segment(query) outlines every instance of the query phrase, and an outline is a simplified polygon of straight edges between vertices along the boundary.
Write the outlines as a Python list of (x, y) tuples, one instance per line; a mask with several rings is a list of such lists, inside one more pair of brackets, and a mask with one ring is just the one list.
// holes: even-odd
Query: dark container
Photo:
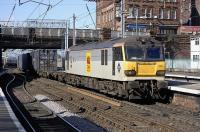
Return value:
[(3, 63), (2, 54), (2, 49), (0, 47), (0, 71), (3, 67)]
[(60, 71), (64, 71), (65, 63), (65, 59), (63, 55), (63, 53), (59, 54), (57, 54), (57, 69)]
[(57, 71), (57, 50), (47, 49), (43, 49), (39, 50), (35, 50), (35, 51), (31, 53), (32, 59), (32, 61), (33, 67), (36, 72), (47, 71)]
[(26, 54), (22, 54), (18, 56), (17, 61), (17, 68), (20, 70), (25, 71), (30, 69), (31, 65), (31, 58), (30, 53), (24, 53)]

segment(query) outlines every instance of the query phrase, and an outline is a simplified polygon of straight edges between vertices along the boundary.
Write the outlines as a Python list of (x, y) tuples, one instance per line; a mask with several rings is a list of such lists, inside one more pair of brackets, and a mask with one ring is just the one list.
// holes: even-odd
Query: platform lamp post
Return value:
[(136, 36), (138, 36), (138, 12), (136, 15)]
[(125, 0), (121, 0), (121, 37), (124, 38), (125, 36), (125, 13), (124, 15), (125, 11), (124, 13), (125, 4)]
[(62, 66), (64, 71), (65, 69), (65, 61), (67, 56), (67, 52), (69, 49), (69, 27), (70, 21), (66, 21), (65, 24), (66, 28), (65, 29), (65, 35), (64, 33), (65, 37), (65, 45), (64, 54), (64, 58), (62, 62)]
[(66, 20), (65, 25), (66, 23), (65, 27), (66, 25), (65, 34), (65, 54), (66, 52), (67, 51), (69, 47), (68, 39), (69, 37), (68, 36), (69, 32), (68, 34), (69, 31), (68, 26), (68, 22)]

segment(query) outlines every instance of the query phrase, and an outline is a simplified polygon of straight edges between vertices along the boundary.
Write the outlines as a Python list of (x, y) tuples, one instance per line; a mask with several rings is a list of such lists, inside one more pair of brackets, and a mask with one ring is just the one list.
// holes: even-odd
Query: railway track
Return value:
[[(95, 104), (94, 101), (91, 105), (91, 99), (80, 96), (80, 94), (78, 94), (74, 95), (74, 93), (68, 92), (68, 93), (63, 91), (59, 89), (55, 89), (55, 88), (50, 86), (49, 84), (44, 84), (47, 86), (45, 86), (46, 88), (45, 89), (43, 84), (43, 87), (36, 84), (42, 84), (42, 82), (37, 82), (33, 85), (36, 86), (44, 93), (48, 94), (51, 98), (55, 99), (55, 98), (59, 100), (63, 100), (63, 106), (64, 104), (67, 108), (71, 108), (70, 110), (75, 113), (79, 113), (79, 114), (84, 116), (88, 118), (88, 116), (90, 120), (93, 121), (98, 124), (102, 124), (100, 125), (108, 130), (113, 130), (112, 128), (116, 127), (119, 129), (128, 131), (128, 130), (132, 131), (136, 131), (132, 129), (132, 130), (126, 128), (128, 127), (124, 126), (124, 122), (120, 122), (123, 120), (117, 119), (113, 113), (110, 114), (112, 115), (105, 115), (105, 111), (108, 109), (110, 109), (110, 104), (98, 104), (100, 103)], [(109, 119), (109, 116), (113, 116), (113, 118), (115, 118), (115, 122), (114, 119)]]
[(28, 131), (32, 131), (35, 132), (36, 130), (35, 131), (34, 127), (30, 122), (26, 116), (20, 108), (17, 103), (15, 99), (16, 98), (11, 97), (13, 96), (13, 93), (12, 93), (10, 88), (8, 87), (10, 86), (13, 81), (14, 83), (15, 77), (13, 74), (11, 77), (11, 79), (7, 84), (5, 87), (5, 92), (4, 92), (6, 97), (7, 97), (8, 100), (12, 108), (14, 108), (16, 113), (17, 113), (18, 117), (20, 117), (19, 121), (20, 120), (22, 123), (23, 121), (23, 126), (27, 126), (24, 128)]
[[(122, 104), (122, 106), (116, 106), (104, 101), (100, 101), (100, 103), (95, 99), (81, 94), (80, 92), (76, 93), (74, 90), (73, 92), (68, 89), (66, 89), (66, 85), (57, 82), (44, 79), (40, 79), (35, 82), (30, 84), (37, 86), (42, 91), (50, 96), (54, 98), (61, 99), (70, 107), (74, 108), (74, 112), (80, 113), (91, 120), (95, 122), (108, 130), (112, 128), (128, 131), (143, 131), (147, 130), (160, 131), (183, 131), (192, 130), (194, 131), (200, 128), (198, 124), (193, 122), (189, 123), (188, 124), (189, 120), (185, 121), (181, 121), (187, 119), (186, 112), (180, 119), (181, 112), (179, 112), (170, 106), (167, 106), (170, 108), (164, 112), (161, 112), (166, 109), (165, 105), (155, 104), (156, 105), (145, 105), (145, 106), (132, 103), (125, 101), (119, 101), (106, 97), (104, 97)], [(36, 84), (42, 84), (46, 86), (40, 87)], [(174, 114), (170, 113), (171, 110), (173, 110)], [(78, 91), (86, 91), (82, 89)], [(179, 114), (179, 116), (176, 116), (176, 113)], [(95, 94), (97, 93), (93, 93), (91, 94)], [(99, 96), (102, 95), (97, 94)]]
[(15, 74), (11, 75), (6, 75), (13, 78), (9, 81), (5, 88), (6, 94), (8, 98), (9, 96), (9, 101), (11, 102), (13, 109), (17, 110), (17, 115), (22, 124), (27, 131), (31, 131), (35, 132), (40, 131), (70, 131), (75, 132), (79, 131), (79, 130), (66, 121), (64, 120), (59, 116), (54, 113), (48, 109), (33, 97), (26, 91), (25, 85), (26, 81), (26, 77), (21, 74)]

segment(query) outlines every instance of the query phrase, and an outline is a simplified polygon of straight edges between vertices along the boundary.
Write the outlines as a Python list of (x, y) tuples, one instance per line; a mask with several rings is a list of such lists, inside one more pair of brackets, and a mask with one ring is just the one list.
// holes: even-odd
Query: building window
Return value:
[(139, 7), (135, 6), (133, 7), (129, 7), (129, 17), (135, 18), (139, 16)]
[(198, 37), (195, 41), (195, 45), (199, 45), (199, 40)]
[(146, 13), (147, 18), (152, 18), (152, 14), (153, 10), (152, 12), (153, 9), (151, 8), (147, 8), (147, 15)]
[(153, 14), (153, 9), (151, 8), (143, 8), (142, 10), (142, 14), (144, 18), (152, 18)]
[(162, 19), (164, 18), (164, 9), (160, 8), (159, 11), (159, 18)]
[(178, 1), (176, 0), (170, 0), (175, 3), (176, 2)]
[(194, 61), (198, 61), (199, 59), (199, 55), (193, 55), (193, 59)]
[(147, 18), (147, 9), (146, 8), (142, 8), (142, 17)]
[(170, 9), (168, 9), (167, 12), (167, 19), (170, 19)]
[(171, 12), (171, 18), (173, 19), (177, 19), (176, 14), (177, 16), (177, 12), (176, 9), (172, 9)]
[(115, 11), (116, 9), (115, 16), (116, 17), (121, 17), (121, 13), (119, 12), (121, 12), (121, 8), (118, 6), (116, 6)]

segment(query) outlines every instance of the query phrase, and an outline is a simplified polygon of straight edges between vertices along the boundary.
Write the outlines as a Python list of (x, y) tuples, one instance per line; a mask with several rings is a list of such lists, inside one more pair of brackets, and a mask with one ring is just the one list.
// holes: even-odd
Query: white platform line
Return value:
[(191, 89), (187, 88), (178, 87), (172, 86), (168, 86), (168, 90), (169, 89), (173, 91), (176, 91), (186, 93), (195, 94), (196, 95), (200, 95), (200, 90)]
[(169, 74), (164, 75), (167, 77), (175, 77), (187, 79), (195, 79), (200, 80), (200, 77), (198, 76), (193, 76), (183, 75)]
[(8, 102), (1, 88), (0, 89), (0, 95), (3, 100), (4, 103), (6, 107), (11, 118), (18, 129), (19, 132), (26, 132), (25, 129), (24, 129), (15, 115)]

